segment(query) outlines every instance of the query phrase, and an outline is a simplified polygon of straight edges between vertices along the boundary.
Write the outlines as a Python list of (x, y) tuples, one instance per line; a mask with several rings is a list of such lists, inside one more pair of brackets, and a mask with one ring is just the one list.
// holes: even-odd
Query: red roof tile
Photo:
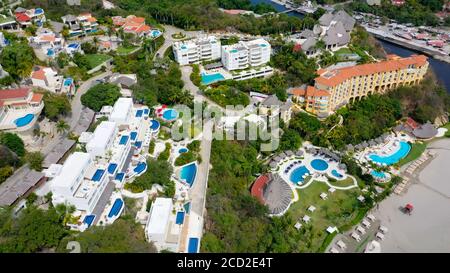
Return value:
[(31, 89), (29, 87), (25, 87), (25, 88), (12, 89), (4, 90), (0, 90), (0, 100), (6, 100), (11, 99), (22, 98), (27, 97)]
[(251, 195), (255, 197), (263, 204), (265, 203), (264, 196), (264, 189), (268, 182), (269, 182), (269, 178), (267, 174), (266, 175), (262, 175), (256, 179), (256, 180), (253, 184), (251, 190)]

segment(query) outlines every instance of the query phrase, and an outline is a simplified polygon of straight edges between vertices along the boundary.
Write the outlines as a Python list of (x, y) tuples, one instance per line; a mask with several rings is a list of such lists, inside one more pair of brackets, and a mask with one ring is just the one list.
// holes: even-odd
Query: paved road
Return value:
[(164, 29), (164, 31), (163, 35), (165, 40), (164, 43), (158, 50), (154, 57), (154, 59), (158, 56), (163, 57), (166, 51), (175, 41), (179, 41), (179, 39), (176, 39), (172, 38), (172, 35), (178, 33), (183, 33), (186, 37), (187, 38), (193, 38), (198, 36), (204, 33), (205, 32), (199, 31), (186, 31), (182, 29), (169, 25), (163, 25)]
[(194, 212), (203, 217), (203, 214), (205, 206), (207, 185), (208, 178), (209, 174), (212, 137), (213, 121), (209, 121), (204, 124), (203, 131), (203, 136), (201, 142), (201, 150), (200, 154), (202, 159), (202, 163), (198, 167), (197, 177), (195, 183), (190, 191), (191, 203), (192, 207), (191, 208)]
[[(65, 120), (69, 125), (71, 131), (75, 128), (80, 118), (82, 110), (82, 106), (80, 98), (93, 84), (95, 80), (103, 78), (112, 74), (109, 70), (97, 76), (93, 77), (81, 84), (71, 102), (71, 108), (72, 110), (70, 115), (65, 118)], [(61, 135), (57, 135), (52, 139), (45, 144), (41, 151), (45, 155), (51, 152), (54, 147), (58, 144), (61, 139), (66, 136)]]

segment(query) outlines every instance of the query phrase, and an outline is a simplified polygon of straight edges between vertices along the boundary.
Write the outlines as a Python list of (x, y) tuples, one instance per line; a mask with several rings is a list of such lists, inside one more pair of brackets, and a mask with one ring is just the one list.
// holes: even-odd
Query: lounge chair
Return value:
[(346, 244), (341, 240), (338, 240), (340, 241), (336, 241), (338, 242), (336, 243), (338, 247), (339, 247), (344, 250), (345, 249), (347, 248)]

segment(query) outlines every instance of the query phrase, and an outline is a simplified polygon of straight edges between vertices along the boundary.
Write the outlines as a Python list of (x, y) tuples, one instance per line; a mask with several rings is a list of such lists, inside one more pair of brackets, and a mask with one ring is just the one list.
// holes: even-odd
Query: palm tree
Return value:
[(63, 120), (59, 120), (56, 125), (57, 132), (60, 133), (65, 133), (68, 129), (69, 131), (70, 126)]

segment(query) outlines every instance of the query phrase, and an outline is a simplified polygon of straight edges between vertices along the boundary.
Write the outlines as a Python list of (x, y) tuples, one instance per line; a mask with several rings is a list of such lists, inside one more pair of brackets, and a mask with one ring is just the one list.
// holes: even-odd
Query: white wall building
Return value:
[(174, 251), (177, 251), (177, 245), (168, 244), (166, 240), (170, 229), (170, 227), (173, 223), (171, 222), (173, 205), (171, 198), (156, 198), (152, 205), (145, 230), (145, 233), (148, 241), (152, 241), (158, 250), (167, 249)]
[(109, 180), (105, 170), (98, 169), (94, 163), (89, 153), (75, 152), (69, 156), (63, 165), (59, 173), (55, 178), (51, 180), (52, 202), (55, 205), (63, 203), (75, 206), (77, 210), (84, 211), (88, 214), (92, 213)]
[(108, 121), (104, 121), (99, 124), (95, 130), (91, 139), (86, 145), (86, 151), (94, 157), (101, 157), (105, 156), (106, 152), (112, 147), (115, 138), (118, 132), (118, 129), (115, 122)]
[(63, 80), (63, 76), (59, 76), (57, 72), (51, 68), (50, 67), (36, 66), (33, 70), (31, 74), (31, 77), (33, 86), (42, 88), (47, 90), (51, 92), (57, 92), (61, 90)]
[(221, 58), (221, 45), (220, 41), (214, 36), (209, 36), (192, 40), (175, 42), (173, 45), (173, 51), (176, 61), (181, 65), (186, 65), (194, 63), (198, 63), (204, 61), (216, 60)]
[(236, 44), (226, 46), (222, 46), (221, 56), (224, 67), (229, 71), (234, 70), (238, 70), (245, 69), (251, 67), (260, 66), (269, 62), (271, 53), (271, 46), (266, 40), (262, 39), (256, 39), (248, 42), (242, 41)]
[(110, 121), (114, 121), (119, 126), (128, 124), (132, 116), (133, 112), (133, 103), (132, 98), (119, 98), (115, 103), (113, 107), (113, 109), (110, 116)]

